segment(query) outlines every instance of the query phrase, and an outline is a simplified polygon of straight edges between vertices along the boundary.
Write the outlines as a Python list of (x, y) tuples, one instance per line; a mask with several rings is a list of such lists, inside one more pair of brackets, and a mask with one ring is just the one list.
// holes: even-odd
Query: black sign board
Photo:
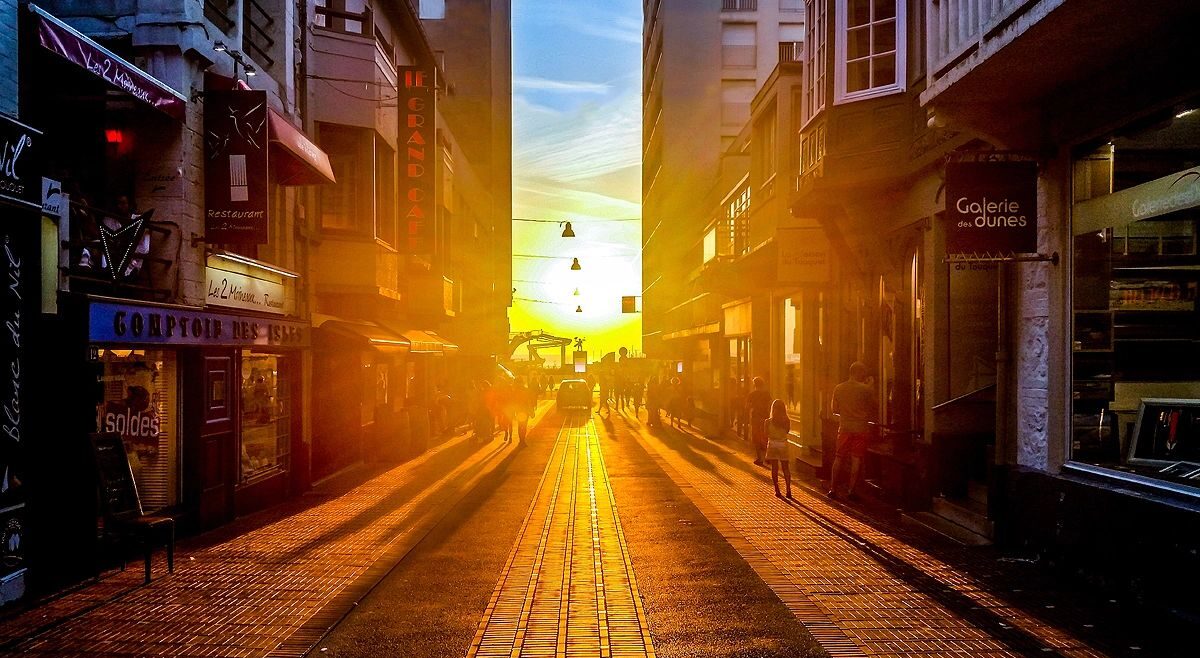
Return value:
[(1037, 252), (1037, 163), (1027, 161), (999, 161), (995, 162), (950, 162), (946, 169), (946, 248), (949, 255), (979, 255), (1002, 256)]
[(205, 239), (210, 244), (262, 244), (268, 241), (269, 190), (268, 185), (268, 105), (265, 91), (234, 89), (206, 91), (204, 95), (205, 191)]
[(0, 113), (0, 198), (17, 204), (34, 208), (41, 208), (41, 170), (37, 160), (41, 147), (40, 140), (42, 133)]
[(122, 437), (115, 433), (101, 433), (92, 435), (93, 452), (96, 464), (102, 504), (106, 514), (114, 518), (136, 517), (142, 514), (140, 501)]
[(432, 240), (435, 218), (435, 171), (436, 135), (434, 75), (432, 70), (422, 67), (400, 67), (403, 84), (401, 94), (400, 131), (404, 154), (401, 180), (403, 192), (402, 203), (404, 233), (402, 237), (403, 249), (410, 254), (426, 254), (432, 252)]

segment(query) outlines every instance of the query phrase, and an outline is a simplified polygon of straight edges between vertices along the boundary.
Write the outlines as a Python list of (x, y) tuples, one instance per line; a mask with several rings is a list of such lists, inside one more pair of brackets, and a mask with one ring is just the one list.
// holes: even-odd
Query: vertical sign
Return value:
[(265, 91), (235, 89), (206, 91), (204, 95), (205, 114), (204, 127), (205, 151), (205, 238), (208, 243), (261, 244), (268, 242), (269, 189), (268, 185), (267, 100)]
[(1002, 256), (1037, 252), (1037, 163), (1024, 161), (993, 162), (950, 162), (946, 169), (946, 211), (947, 221), (946, 246), (948, 255), (983, 255)]
[(435, 117), (435, 92), (433, 71), (423, 67), (400, 67), (403, 83), (400, 118), (404, 169), (401, 178), (403, 186), (402, 211), (404, 231), (402, 238), (403, 249), (410, 254), (426, 254), (432, 252), (432, 238), (435, 216), (435, 185), (434, 181), (436, 124)]
[(37, 208), (41, 206), (41, 171), (34, 158), (40, 153), (40, 132), (0, 114), (0, 199), (28, 207)]

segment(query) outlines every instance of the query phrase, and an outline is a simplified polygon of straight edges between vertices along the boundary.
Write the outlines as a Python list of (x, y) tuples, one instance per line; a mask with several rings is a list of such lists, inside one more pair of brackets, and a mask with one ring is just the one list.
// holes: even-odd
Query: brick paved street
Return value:
[[(769, 471), (753, 466), (750, 456), (732, 446), (688, 431), (665, 429), (648, 431), (641, 421), (623, 415), (617, 422), (631, 429), (678, 485), (690, 492), (699, 508), (833, 656), (1047, 656), (1094, 657), (1109, 655), (1167, 655), (1167, 645), (1153, 651), (1145, 642), (1112, 645), (1112, 627), (1102, 630), (1107, 620), (1118, 617), (1095, 601), (1084, 604), (1068, 598), (1069, 620), (1094, 641), (1045, 620), (1059, 615), (1056, 591), (1023, 592), (1023, 587), (1036, 587), (1006, 574), (1008, 590), (999, 593), (987, 580), (996, 563), (963, 557), (968, 549), (932, 545), (930, 539), (911, 535), (898, 527), (864, 517), (803, 486), (794, 486), (792, 502), (774, 497)], [(1039, 601), (1045, 615), (1031, 615), (1028, 606), (1014, 606), (1012, 599)], [(1092, 644), (1108, 641), (1103, 652)]]
[(469, 653), (471, 657), (528, 656), (655, 656), (604, 460), (594, 421), (584, 416), (567, 417), (510, 558), (505, 567)]

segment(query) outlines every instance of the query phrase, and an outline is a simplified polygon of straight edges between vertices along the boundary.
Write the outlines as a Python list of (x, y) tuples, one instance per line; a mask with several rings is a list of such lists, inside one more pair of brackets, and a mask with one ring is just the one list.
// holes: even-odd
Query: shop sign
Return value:
[(779, 283), (801, 284), (806, 283), (819, 283), (828, 281), (830, 274), (830, 249), (827, 237), (822, 228), (781, 228), (776, 231), (775, 241), (777, 248), (777, 278)]
[(183, 119), (186, 106), (185, 98), (167, 85), (110, 51), (55, 17), (35, 5), (30, 5), (29, 9), (36, 17), (38, 39), (41, 45), (48, 50), (83, 68), (113, 86), (177, 119)]
[(10, 118), (0, 114), (0, 198), (19, 204), (36, 208), (40, 206), (40, 168), (37, 161), (40, 153), (40, 140), (42, 133)]
[(1037, 163), (1027, 161), (1000, 161), (996, 162), (950, 162), (946, 168), (946, 245), (948, 255), (1007, 255), (1037, 252)]
[(62, 185), (60, 181), (55, 180), (43, 177), (41, 188), (41, 207), (43, 215), (53, 218), (58, 219), (63, 216), (63, 212), (67, 205), (67, 198), (62, 191)]
[(436, 136), (434, 72), (424, 67), (400, 67), (403, 84), (402, 92), (401, 133), (403, 144), (402, 204), (404, 233), (402, 237), (403, 250), (411, 254), (426, 254), (432, 252), (432, 233), (435, 216), (435, 184), (434, 180)]
[(188, 307), (148, 306), (110, 302), (93, 302), (89, 309), (89, 338), (92, 343), (118, 344), (194, 346), (244, 346), (305, 347), (310, 344), (310, 327), (308, 323), (281, 319), (214, 313)]
[(284, 284), (278, 282), (220, 268), (207, 265), (206, 305), (227, 307), (268, 313), (285, 315), (289, 313), (289, 301)]
[(263, 244), (268, 242), (268, 212), (269, 208), (267, 102), (266, 91), (236, 89), (232, 90), (212, 90), (204, 92), (205, 194), (205, 239), (210, 244)]
[(1073, 212), (1075, 234), (1097, 231), (1116, 226), (1124, 226), (1130, 222), (1149, 219), (1200, 206), (1200, 166), (1181, 171), (1126, 189), (1075, 204)]

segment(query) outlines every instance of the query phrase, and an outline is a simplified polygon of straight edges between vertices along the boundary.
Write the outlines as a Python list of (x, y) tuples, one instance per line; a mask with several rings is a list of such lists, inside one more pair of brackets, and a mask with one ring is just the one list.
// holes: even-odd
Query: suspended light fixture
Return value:
[(560, 222), (560, 225), (566, 225), (560, 237), (567, 238), (572, 238), (576, 237), (576, 236), (573, 230), (571, 222), (568, 221), (564, 222)]
[(578, 259), (579, 258), (575, 257), (571, 266), (570, 269), (574, 271), (578, 271), (582, 269)]
[(257, 73), (256, 69), (248, 64), (244, 66), (244, 72), (247, 78), (254, 77)]
[(580, 296), (580, 293), (578, 288), (576, 288), (575, 290), (574, 288), (573, 296)]
[(577, 313), (582, 313), (582, 310), (581, 305), (577, 305), (577, 307), (575, 311)]

